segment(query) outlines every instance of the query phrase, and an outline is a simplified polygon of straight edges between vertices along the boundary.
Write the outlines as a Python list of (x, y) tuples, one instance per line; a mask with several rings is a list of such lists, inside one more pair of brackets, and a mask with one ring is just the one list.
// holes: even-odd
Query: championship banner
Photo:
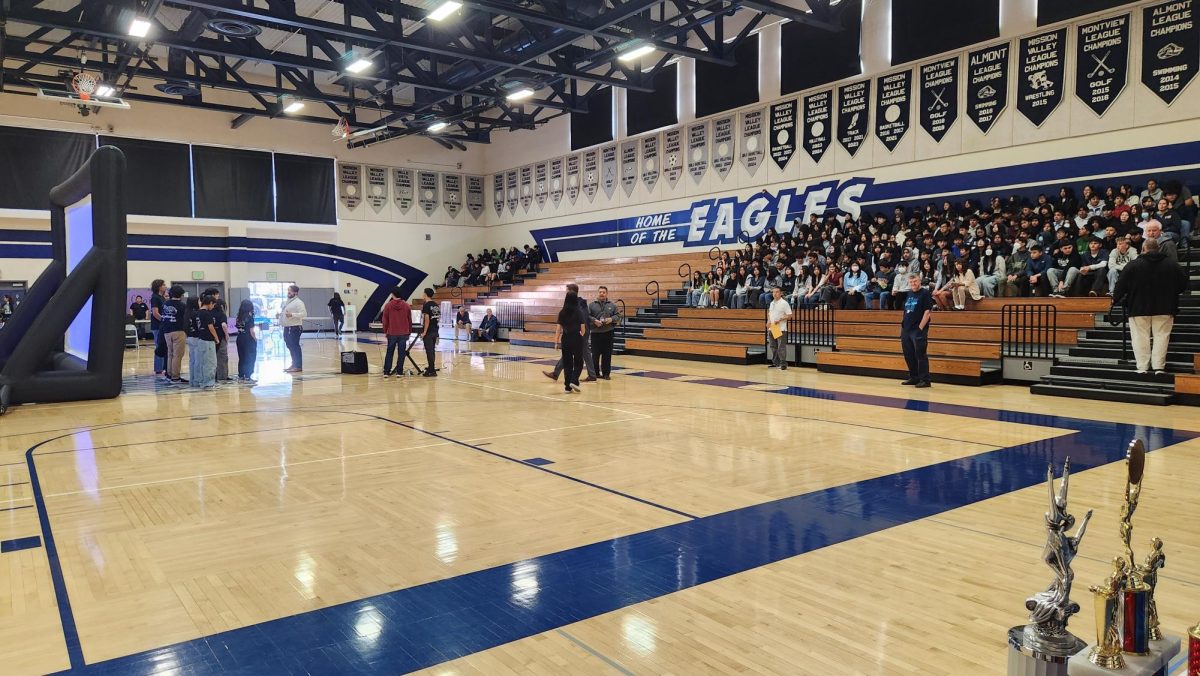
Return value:
[(438, 173), (429, 171), (417, 171), (418, 204), (427, 216), (432, 216), (438, 205)]
[(618, 178), (617, 155), (617, 145), (610, 145), (601, 148), (601, 187), (607, 198), (611, 200), (615, 194)]
[(444, 173), (442, 176), (443, 198), (443, 206), (451, 217), (456, 217), (460, 210), (462, 205), (462, 176), (457, 174)]
[(1197, 27), (1194, 0), (1172, 0), (1143, 8), (1141, 75), (1142, 83), (1169, 106), (1181, 91), (1192, 81), (1200, 64), (1200, 31)]
[(642, 158), (642, 164), (641, 179), (644, 185), (647, 190), (652, 190), (658, 179), (660, 168), (658, 160), (659, 146), (659, 136), (656, 134), (645, 137), (641, 140)]
[(968, 56), (968, 70), (966, 88), (966, 106), (969, 117), (984, 135), (988, 133), (996, 119), (1007, 106), (1007, 96), (1009, 84), (1009, 60), (1010, 42), (970, 52)]
[(1017, 110), (1039, 128), (1062, 101), (1065, 73), (1064, 59), (1067, 28), (1052, 31), (1021, 39), (1019, 49), (1019, 71), (1017, 85)]
[[(415, 200), (414, 179), (412, 169), (394, 169), (392, 171), (393, 200), (396, 206), (402, 214), (407, 214), (413, 205)], [(503, 194), (501, 189), (499, 195)]]
[(713, 120), (712, 145), (712, 166), (721, 179), (725, 179), (733, 165), (735, 145), (733, 128), (734, 118), (730, 116)]
[(832, 90), (827, 90), (806, 95), (803, 100), (804, 119), (803, 144), (805, 150), (814, 162), (819, 163), (832, 141), (831, 108)]
[(535, 197), (539, 209), (544, 208), (548, 197), (548, 162), (543, 162), (535, 165)]
[(593, 201), (598, 191), (599, 183), (599, 151), (594, 149), (584, 153), (583, 160), (583, 191), (589, 201)]
[(502, 215), (505, 202), (504, 172), (500, 172), (493, 175), (493, 204), (495, 213), (498, 217)]
[(474, 219), (479, 219), (484, 210), (484, 180), (482, 176), (472, 175), (466, 176), (466, 207), (468, 212)]
[(771, 122), (770, 139), (770, 156), (780, 170), (784, 169), (796, 150), (796, 109), (797, 103), (795, 99), (785, 101), (772, 105), (770, 109)]
[(556, 158), (550, 162), (550, 181), (549, 194), (555, 208), (559, 206), (563, 197), (564, 187), (564, 163), (563, 158)]
[(706, 170), (708, 157), (707, 147), (708, 143), (708, 123), (700, 123), (688, 126), (688, 139), (687, 170), (696, 184), (700, 183)]
[(764, 109), (757, 109), (741, 113), (741, 123), (742, 137), (739, 155), (742, 164), (749, 175), (754, 175), (762, 161), (764, 155), (763, 130)]
[(838, 106), (837, 131), (839, 144), (853, 157), (864, 142), (867, 133), (868, 111), (870, 92), (870, 80), (843, 85), (838, 88)]
[(638, 180), (638, 141), (627, 141), (620, 146), (621, 164), (620, 182), (626, 196), (631, 196)]
[(371, 210), (376, 214), (382, 213), (387, 206), (388, 200), (388, 171), (387, 167), (366, 166), (367, 186), (366, 200)]
[(567, 198), (571, 204), (575, 204), (580, 193), (581, 187), (580, 167), (581, 163), (580, 155), (573, 154), (566, 157), (566, 194)]
[(958, 113), (958, 82), (959, 62), (958, 55), (920, 66), (919, 118), (922, 128), (937, 142), (941, 141), (949, 129), (956, 122)]
[(526, 214), (528, 213), (533, 203), (533, 168), (531, 164), (520, 168), (520, 184), (519, 197), (521, 206)]
[(519, 201), (518, 188), (518, 170), (513, 169), (506, 173), (506, 200), (509, 212), (514, 215), (516, 214)]
[(682, 175), (684, 166), (684, 160), (682, 144), (683, 133), (681, 128), (677, 127), (664, 132), (664, 150), (663, 172), (669, 188), (674, 189)]
[(889, 151), (894, 151), (896, 147), (909, 128), (911, 107), (911, 69), (877, 77), (876, 123), (875, 132), (877, 137)]
[(363, 191), (362, 186), (362, 165), (339, 163), (339, 199), (346, 209), (353, 210), (359, 205)]
[(1126, 86), (1129, 63), (1130, 13), (1077, 25), (1076, 56), (1075, 95), (1098, 116), (1102, 116)]

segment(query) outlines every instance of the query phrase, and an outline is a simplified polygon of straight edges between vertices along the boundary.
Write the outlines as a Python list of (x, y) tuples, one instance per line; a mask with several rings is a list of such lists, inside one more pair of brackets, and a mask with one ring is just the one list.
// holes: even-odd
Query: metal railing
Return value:
[(835, 347), (835, 311), (826, 305), (800, 306), (794, 310), (788, 321), (788, 344), (803, 345), (829, 347)]
[[(692, 268), (689, 263), (685, 263), (681, 264), (677, 270), (678, 276), (686, 280), (690, 281), (692, 276)], [(685, 267), (687, 271), (684, 272)]]
[(1010, 357), (1032, 359), (1055, 359), (1057, 351), (1057, 308), (1051, 304), (1007, 304), (1002, 306), (1001, 329), (1001, 358)]
[[(1121, 361), (1127, 361), (1129, 357), (1130, 340), (1129, 319), (1127, 309), (1123, 303), (1119, 303), (1114, 299), (1106, 315), (1109, 325), (1115, 327), (1120, 327), (1122, 336), (1121, 357)], [(1119, 317), (1116, 315), (1119, 309)]]
[(626, 308), (626, 303), (621, 299), (617, 299), (613, 302), (620, 307), (621, 318), (620, 327), (623, 332), (626, 327), (626, 322), (628, 318)]
[[(659, 282), (656, 280), (651, 280), (646, 284), (645, 291), (647, 295), (655, 296), (656, 300), (656, 305), (661, 304), (661, 295)], [(653, 291), (651, 290), (651, 286), (653, 286)]]
[(523, 303), (517, 302), (500, 302), (496, 304), (496, 314), (499, 327), (511, 330), (525, 330), (525, 320), (524, 307)]

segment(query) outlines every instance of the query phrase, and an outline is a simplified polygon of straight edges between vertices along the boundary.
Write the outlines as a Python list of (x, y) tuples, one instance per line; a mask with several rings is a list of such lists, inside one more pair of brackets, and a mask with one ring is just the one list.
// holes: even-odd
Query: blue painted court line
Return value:
[(41, 546), (41, 539), (38, 535), (29, 537), (0, 541), (0, 553), (8, 553), (27, 549), (36, 548)]
[(527, 464), (538, 466), (543, 466), (553, 464), (553, 461), (543, 458), (539, 457), (535, 457), (521, 461)]
[[(1042, 483), (1046, 465), (1069, 456), (1076, 473), (1123, 459), (1128, 440), (1141, 437), (1151, 451), (1198, 437), (1199, 433), (1154, 427), (794, 387), (769, 393), (848, 402), (1071, 430), (1070, 434), (1027, 443), (708, 516), (234, 630), (84, 667), (86, 672), (141, 673), (177, 667), (199, 674), (239, 670), (258, 673), (395, 672), (419, 669), (848, 540)], [(32, 461), (33, 448), (26, 452), (44, 533), (50, 531)], [(82, 658), (73, 621), (65, 630), (74, 668)], [(665, 378), (679, 375), (643, 370), (630, 375)], [(65, 599), (60, 570), (53, 581), (61, 603)], [(47, 538), (48, 557), (57, 564), (51, 538)], [(742, 382), (716, 378), (726, 387)], [(475, 446), (478, 451), (521, 462)], [(469, 447), (467, 443), (443, 437), (447, 441)]]

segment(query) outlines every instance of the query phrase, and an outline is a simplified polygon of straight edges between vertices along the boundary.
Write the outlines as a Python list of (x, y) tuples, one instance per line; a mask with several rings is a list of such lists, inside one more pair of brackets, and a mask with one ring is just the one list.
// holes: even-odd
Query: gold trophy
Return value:
[(1122, 645), (1120, 632), (1122, 591), (1127, 575), (1126, 563), (1122, 557), (1118, 556), (1113, 559), (1113, 571), (1102, 585), (1088, 587), (1094, 595), (1094, 600), (1097, 629), (1097, 642), (1089, 654), (1088, 659), (1094, 664), (1103, 668), (1116, 670), (1124, 668), (1125, 663), (1122, 653)]

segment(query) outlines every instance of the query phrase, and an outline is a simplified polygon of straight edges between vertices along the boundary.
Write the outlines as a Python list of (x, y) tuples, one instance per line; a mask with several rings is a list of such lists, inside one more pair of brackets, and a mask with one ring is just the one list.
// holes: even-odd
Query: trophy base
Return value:
[(1037, 632), (1037, 625), (1021, 625), (1010, 629), (1008, 633), (1008, 676), (1066, 676), (1068, 672), (1068, 662), (1072, 655), (1080, 653), (1086, 646), (1085, 642), (1065, 631), (1059, 635), (1044, 636)]
[(1181, 640), (1177, 637), (1167, 636), (1163, 640), (1151, 642), (1149, 655), (1133, 655), (1126, 653), (1122, 656), (1125, 664), (1119, 668), (1107, 668), (1102, 665), (1093, 664), (1089, 659), (1091, 650), (1077, 654), (1069, 659), (1067, 673), (1071, 676), (1154, 676), (1160, 674), (1166, 674), (1169, 663), (1181, 650)]
[(1107, 670), (1117, 670), (1121, 669), (1126, 665), (1122, 654), (1118, 649), (1117, 653), (1105, 654), (1100, 650), (1099, 646), (1093, 646), (1088, 653), (1088, 660), (1093, 664)]

